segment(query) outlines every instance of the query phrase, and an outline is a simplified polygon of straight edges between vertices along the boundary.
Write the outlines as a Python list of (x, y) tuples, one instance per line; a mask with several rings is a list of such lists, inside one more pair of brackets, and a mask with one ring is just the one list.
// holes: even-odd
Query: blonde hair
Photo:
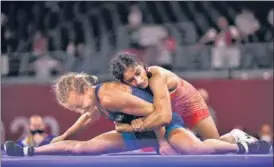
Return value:
[(80, 94), (86, 93), (85, 92), (85, 88), (86, 88), (95, 84), (98, 82), (98, 78), (95, 76), (91, 76), (87, 74), (83, 73), (69, 73), (58, 77), (53, 86), (55, 94), (56, 94), (56, 98), (59, 104), (63, 104), (67, 102), (69, 95), (71, 91), (74, 91)]

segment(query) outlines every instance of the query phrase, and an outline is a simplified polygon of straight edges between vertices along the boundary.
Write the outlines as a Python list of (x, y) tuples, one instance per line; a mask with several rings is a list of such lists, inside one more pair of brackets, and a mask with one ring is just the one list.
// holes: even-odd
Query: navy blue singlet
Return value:
[[(140, 117), (123, 113), (121, 112), (109, 112), (105, 113), (101, 111), (102, 114), (109, 119), (109, 120), (114, 121), (121, 123), (126, 123), (130, 124), (132, 120), (139, 118), (141, 118)], [(131, 87), (133, 95), (138, 97), (150, 103), (153, 103), (153, 97), (152, 92), (146, 89), (141, 89), (133, 87)], [(173, 112), (172, 119), (171, 123), (165, 127), (169, 128), (169, 130), (171, 130), (175, 127), (177, 128), (178, 126), (183, 127), (184, 124), (182, 118), (175, 112)], [(145, 132), (135, 132), (135, 135), (137, 139), (147, 139), (156, 138), (156, 136), (153, 131), (149, 131)], [(100, 104), (99, 95), (98, 97), (99, 90), (103, 84), (103, 83), (96, 85), (95, 91), (96, 97)]]

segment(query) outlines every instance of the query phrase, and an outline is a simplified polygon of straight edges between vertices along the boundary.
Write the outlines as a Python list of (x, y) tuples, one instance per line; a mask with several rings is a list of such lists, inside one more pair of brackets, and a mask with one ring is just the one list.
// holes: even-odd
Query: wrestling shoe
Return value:
[(262, 140), (257, 140), (259, 141), (256, 141), (252, 143), (243, 142), (237, 143), (239, 148), (238, 154), (271, 154), (273, 150), (273, 148), (271, 144), (267, 142)]
[(230, 133), (234, 138), (237, 144), (238, 143), (240, 142), (241, 144), (242, 142), (249, 143), (253, 143), (257, 141), (258, 141), (258, 139), (250, 135), (239, 129), (233, 129)]
[(21, 147), (14, 142), (12, 141), (6, 141), (4, 144), (4, 151), (5, 151), (7, 155), (12, 156), (32, 156), (34, 153), (34, 147)]

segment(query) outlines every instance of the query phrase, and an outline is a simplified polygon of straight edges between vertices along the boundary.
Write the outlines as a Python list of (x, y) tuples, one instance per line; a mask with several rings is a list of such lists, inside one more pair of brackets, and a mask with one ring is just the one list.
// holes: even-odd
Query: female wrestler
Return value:
[[(132, 55), (129, 53), (120, 53), (111, 61), (111, 70), (114, 77), (122, 82), (131, 86), (140, 88), (145, 89), (150, 89), (153, 94), (155, 99), (159, 98), (163, 98), (170, 97), (172, 106), (172, 111), (179, 113), (182, 117), (187, 127), (198, 132), (200, 136), (204, 139), (222, 139), (222, 140), (234, 143), (239, 141), (235, 141), (235, 135), (240, 136), (242, 140), (246, 140), (252, 142), (256, 139), (239, 130), (234, 130), (231, 135), (227, 134), (221, 137), (221, 138), (214, 122), (209, 112), (206, 104), (204, 100), (200, 94), (191, 84), (177, 76), (177, 75), (170, 71), (158, 66), (145, 67), (143, 63), (136, 59), (136, 56)], [(135, 127), (135, 131), (142, 131), (145, 127), (135, 121), (133, 125)], [(159, 91), (167, 87), (169, 91), (159, 97)], [(125, 130), (129, 132), (132, 127), (123, 125), (124, 129), (120, 128), (121, 131)], [(170, 102), (170, 100), (165, 102), (160, 101), (166, 105)], [(154, 106), (158, 107), (159, 103), (154, 102)]]
[[(94, 122), (101, 114), (114, 121), (122, 123), (128, 123), (133, 120), (137, 116), (146, 116), (145, 122), (155, 112), (152, 104), (153, 96), (147, 91), (128, 86), (117, 82), (107, 82), (93, 87), (94, 82), (90, 82), (88, 75), (71, 73), (60, 77), (57, 81), (55, 89), (57, 99), (60, 104), (66, 108), (86, 116), (90, 118), (89, 122)], [(8, 155), (15, 155), (19, 156), (28, 155), (63, 154), (63, 153), (78, 154), (99, 154), (117, 152), (129, 150), (139, 149), (143, 147), (156, 146), (155, 140), (138, 140), (141, 139), (153, 139), (156, 137), (151, 137), (151, 132), (129, 133), (119, 133), (115, 131), (111, 131), (100, 135), (88, 141), (62, 141), (36, 148), (30, 147), (21, 148), (12, 142), (6, 142), (4, 146)], [(178, 152), (182, 154), (203, 154), (237, 152), (238, 153), (259, 153), (264, 150), (267, 154), (271, 146), (267, 142), (259, 141), (252, 144), (243, 143), (233, 144), (213, 139), (201, 141), (181, 126), (180, 117), (173, 112), (172, 120), (170, 124), (166, 125), (166, 131), (165, 136), (172, 147)], [(147, 124), (147, 129), (153, 129), (163, 125), (158, 123)], [(84, 121), (74, 127), (73, 130), (85, 125), (88, 122)]]

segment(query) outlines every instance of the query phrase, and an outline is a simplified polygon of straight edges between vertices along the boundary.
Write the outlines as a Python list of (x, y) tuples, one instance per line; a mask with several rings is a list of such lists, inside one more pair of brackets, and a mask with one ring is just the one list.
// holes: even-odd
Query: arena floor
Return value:
[(3, 167), (153, 167), (151, 166), (160, 167), (273, 167), (273, 154), (267, 155), (206, 155), (192, 156), (188, 155), (172, 156), (162, 156), (150, 154), (110, 154), (112, 155), (94, 156), (45, 156), (23, 157), (10, 157), (3, 155), (1, 165)]

